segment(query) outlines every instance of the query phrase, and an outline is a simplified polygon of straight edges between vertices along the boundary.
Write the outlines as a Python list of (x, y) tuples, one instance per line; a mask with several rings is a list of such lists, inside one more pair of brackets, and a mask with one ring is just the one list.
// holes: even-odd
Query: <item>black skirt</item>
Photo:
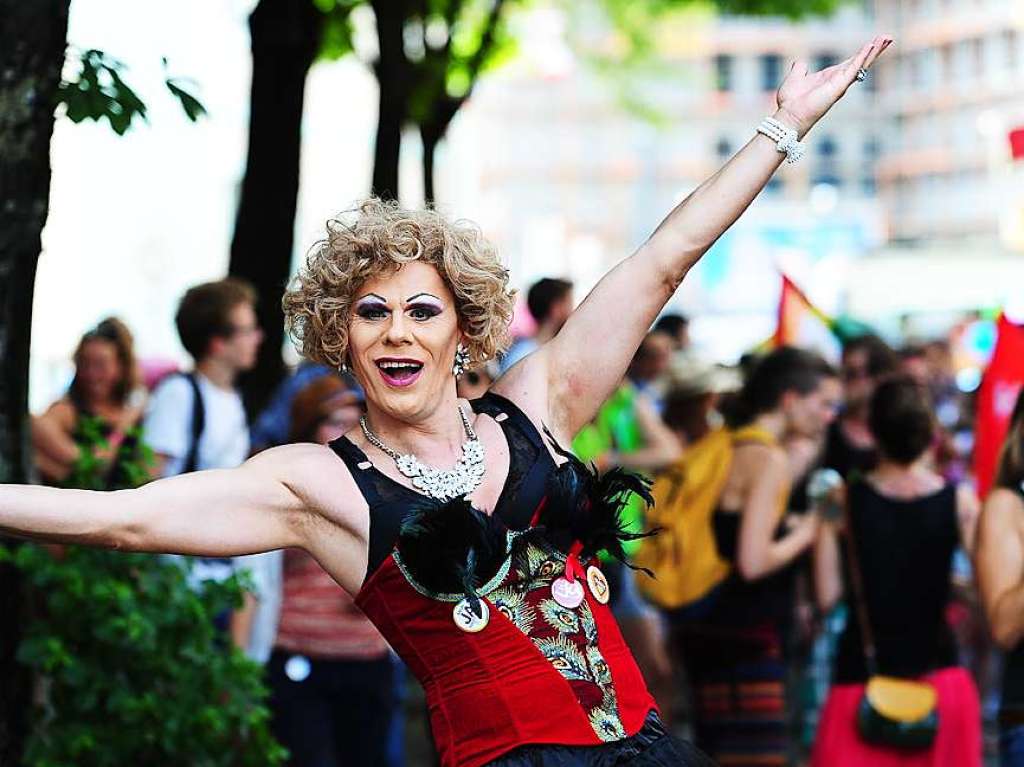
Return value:
[(624, 765), (633, 765), (640, 767), (715, 767), (715, 763), (689, 743), (669, 735), (656, 713), (650, 712), (642, 729), (635, 735), (619, 741), (598, 746), (533, 745), (520, 747), (489, 763), (487, 767), (610, 767)]

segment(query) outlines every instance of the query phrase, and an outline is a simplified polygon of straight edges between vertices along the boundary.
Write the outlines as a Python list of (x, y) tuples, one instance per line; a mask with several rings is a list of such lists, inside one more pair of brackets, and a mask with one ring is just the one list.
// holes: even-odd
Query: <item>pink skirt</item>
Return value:
[(929, 750), (909, 752), (870, 745), (860, 738), (856, 722), (857, 711), (864, 691), (864, 684), (842, 684), (832, 686), (822, 713), (812, 754), (811, 767), (953, 767), (982, 767), (981, 715), (978, 694), (972, 677), (962, 668), (945, 668), (924, 677), (936, 687), (938, 698), (939, 728), (933, 745)]

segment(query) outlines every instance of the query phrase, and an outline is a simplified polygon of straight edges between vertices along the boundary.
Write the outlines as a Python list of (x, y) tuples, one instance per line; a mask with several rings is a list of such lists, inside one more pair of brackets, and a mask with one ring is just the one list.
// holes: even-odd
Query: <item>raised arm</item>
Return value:
[[(617, 386), (648, 328), (678, 287), (687, 272), (748, 207), (784, 159), (772, 140), (758, 133), (740, 151), (677, 206), (634, 254), (619, 264), (602, 279), (553, 340), (510, 372), (510, 379), (503, 388), (514, 397), (522, 396), (546, 378), (548, 395), (545, 410), (555, 433), (571, 436), (594, 416), (601, 404)], [(863, 47), (857, 54), (841, 63), (810, 75), (805, 64), (796, 62), (778, 90), (775, 118), (803, 136), (854, 83), (859, 67), (868, 68), (892, 41), (883, 35)]]
[(304, 444), (276, 448), (257, 455), (237, 469), (203, 471), (159, 480), (133, 490), (103, 492), (18, 485), (0, 485), (0, 533), (12, 536), (133, 551), (216, 556), (236, 556), (287, 547), (302, 547), (321, 557), (329, 550), (324, 539), (330, 538), (335, 550), (335, 571), (349, 549), (353, 574), (365, 566), (366, 514), (359, 515), (357, 504), (345, 504), (344, 480), (351, 481), (329, 448)]

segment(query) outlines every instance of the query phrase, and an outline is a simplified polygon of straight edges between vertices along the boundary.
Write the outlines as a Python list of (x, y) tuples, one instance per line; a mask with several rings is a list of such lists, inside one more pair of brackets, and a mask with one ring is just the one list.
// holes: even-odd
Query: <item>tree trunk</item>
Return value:
[(379, 88), (378, 124), (376, 134), (372, 190), (375, 195), (387, 199), (398, 199), (399, 189), (399, 162), (402, 130), (408, 115), (408, 101), (411, 83), (412, 68), (404, 50), (404, 25), (407, 15), (406, 0), (374, 0), (370, 3), (375, 13), (379, 52), (379, 57), (375, 66), (375, 73)]
[[(28, 474), (27, 415), (29, 346), (36, 264), (41, 248), (40, 234), (47, 216), (50, 184), (50, 149), (58, 87), (65, 54), (69, 0), (0, 0), (0, 137), (0, 482), (25, 482)], [(22, 592), (16, 572), (4, 566), (0, 570), (0, 612), (5, 623), (0, 634), (0, 764), (20, 764), (20, 752), (26, 732), (28, 707), (28, 673), (13, 660), (20, 637), (19, 617), (23, 612)]]
[(444, 95), (435, 99), (434, 109), (430, 119), (420, 124), (419, 129), (423, 151), (423, 177), (425, 202), (431, 206), (436, 200), (435, 179), (436, 157), (437, 148), (444, 138), (451, 123), (461, 107), (466, 101), (465, 97), (450, 97)]
[(435, 165), (436, 152), (440, 137), (436, 136), (427, 126), (421, 126), (420, 131), (423, 155), (423, 178), (424, 198), (426, 206), (432, 206), (436, 200), (434, 171)]
[(259, 409), (285, 373), (282, 357), (285, 325), (280, 300), (290, 272), (294, 239), (295, 212), (299, 180), (301, 130), (306, 76), (319, 48), (324, 15), (308, 0), (261, 0), (249, 18), (253, 64), (249, 141), (247, 162), (231, 248), (229, 274), (250, 281), (260, 293), (256, 312), (265, 335), (256, 367), (240, 380), (250, 414)]
[[(493, 0), (480, 43), (477, 49), (467, 62), (467, 67), (470, 77), (470, 88), (463, 96), (450, 96), (446, 91), (444, 76), (434, 81), (435, 92), (431, 101), (432, 109), (428, 118), (421, 123), (419, 127), (423, 149), (423, 177), (425, 202), (431, 206), (436, 200), (435, 180), (436, 149), (444, 138), (451, 123), (458, 112), (466, 102), (474, 89), (482, 68), (491, 51), (501, 18), (505, 0)], [(446, 49), (445, 54), (450, 56), (450, 49)]]

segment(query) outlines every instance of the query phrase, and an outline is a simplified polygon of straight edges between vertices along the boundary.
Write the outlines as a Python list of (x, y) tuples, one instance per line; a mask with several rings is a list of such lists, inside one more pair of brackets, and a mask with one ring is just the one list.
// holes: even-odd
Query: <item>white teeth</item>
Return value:
[(412, 368), (415, 370), (421, 369), (422, 365), (418, 363), (389, 361), (378, 362), (378, 366), (382, 369)]

